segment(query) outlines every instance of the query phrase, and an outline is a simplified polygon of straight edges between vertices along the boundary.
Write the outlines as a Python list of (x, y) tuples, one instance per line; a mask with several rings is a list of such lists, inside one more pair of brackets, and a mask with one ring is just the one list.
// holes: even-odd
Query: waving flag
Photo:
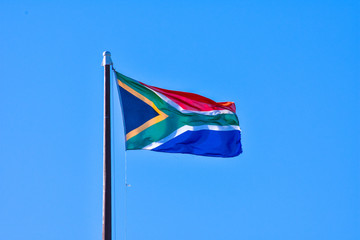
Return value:
[(232, 102), (217, 102), (196, 94), (184, 92), (168, 90), (150, 86), (130, 78), (120, 73), (115, 72), (117, 80), (123, 112), (126, 137), (126, 149), (131, 150), (142, 149), (162, 152), (194, 154), (198, 155), (220, 157), (233, 157), (238, 155), (242, 152), (241, 141), (241, 134), (238, 119), (235, 113), (235, 104)]

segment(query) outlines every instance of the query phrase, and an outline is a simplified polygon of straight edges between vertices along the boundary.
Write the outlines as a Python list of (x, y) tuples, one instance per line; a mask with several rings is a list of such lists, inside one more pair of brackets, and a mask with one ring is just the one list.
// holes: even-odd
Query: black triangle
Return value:
[(121, 87), (119, 87), (120, 89), (120, 93), (122, 102), (122, 106), (124, 114), (125, 129), (126, 133), (126, 134), (137, 128), (149, 120), (159, 115), (153, 108), (146, 103), (129, 92)]

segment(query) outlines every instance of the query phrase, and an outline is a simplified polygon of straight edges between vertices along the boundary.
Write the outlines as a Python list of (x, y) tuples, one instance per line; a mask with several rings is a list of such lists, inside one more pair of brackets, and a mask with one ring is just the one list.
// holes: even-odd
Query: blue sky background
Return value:
[[(230, 239), (299, 239), (360, 240), (360, 130), (359, 126), (360, 88), (360, 5), (358, 1), (109, 1), (15, 1), (0, 2), (0, 64), (1, 68), (0, 117), (0, 239), (28, 239), (47, 240), (80, 239), (101, 240), (102, 222), (102, 164), (103, 84), (102, 51), (111, 51), (115, 68), (124, 74), (151, 85), (176, 90), (195, 92), (218, 101), (235, 101), (242, 129), (244, 153), (236, 158), (226, 159), (140, 151), (128, 151), (128, 195), (127, 240), (154, 239), (206, 239), (211, 240)], [(114, 120), (113, 129), (114, 139), (115, 211), (114, 240), (124, 239), (124, 148), (122, 122), (118, 98), (113, 96)]]

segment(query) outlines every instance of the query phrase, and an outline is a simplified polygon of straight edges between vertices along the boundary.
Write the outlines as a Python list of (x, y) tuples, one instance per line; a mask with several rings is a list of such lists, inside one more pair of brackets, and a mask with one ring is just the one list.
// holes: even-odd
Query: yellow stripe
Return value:
[(153, 102), (148, 99), (125, 84), (123, 83), (118, 79), (118, 83), (121, 87), (135, 96), (153, 108), (159, 115), (149, 120), (137, 128), (131, 131), (127, 134), (126, 135), (126, 140), (128, 140), (133, 137), (137, 135), (144, 130), (153, 125), (167, 118), (169, 116), (168, 115), (159, 110)]

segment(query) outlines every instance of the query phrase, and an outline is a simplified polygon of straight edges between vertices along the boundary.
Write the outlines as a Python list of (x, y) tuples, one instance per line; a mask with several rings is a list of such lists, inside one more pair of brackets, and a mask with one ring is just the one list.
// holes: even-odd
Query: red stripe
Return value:
[(236, 109), (234, 102), (216, 102), (212, 100), (202, 96), (196, 94), (185, 92), (169, 90), (164, 89), (156, 87), (150, 86), (140, 82), (142, 84), (153, 90), (158, 92), (164, 95), (186, 110), (199, 111), (225, 110), (229, 110), (235, 113)]

